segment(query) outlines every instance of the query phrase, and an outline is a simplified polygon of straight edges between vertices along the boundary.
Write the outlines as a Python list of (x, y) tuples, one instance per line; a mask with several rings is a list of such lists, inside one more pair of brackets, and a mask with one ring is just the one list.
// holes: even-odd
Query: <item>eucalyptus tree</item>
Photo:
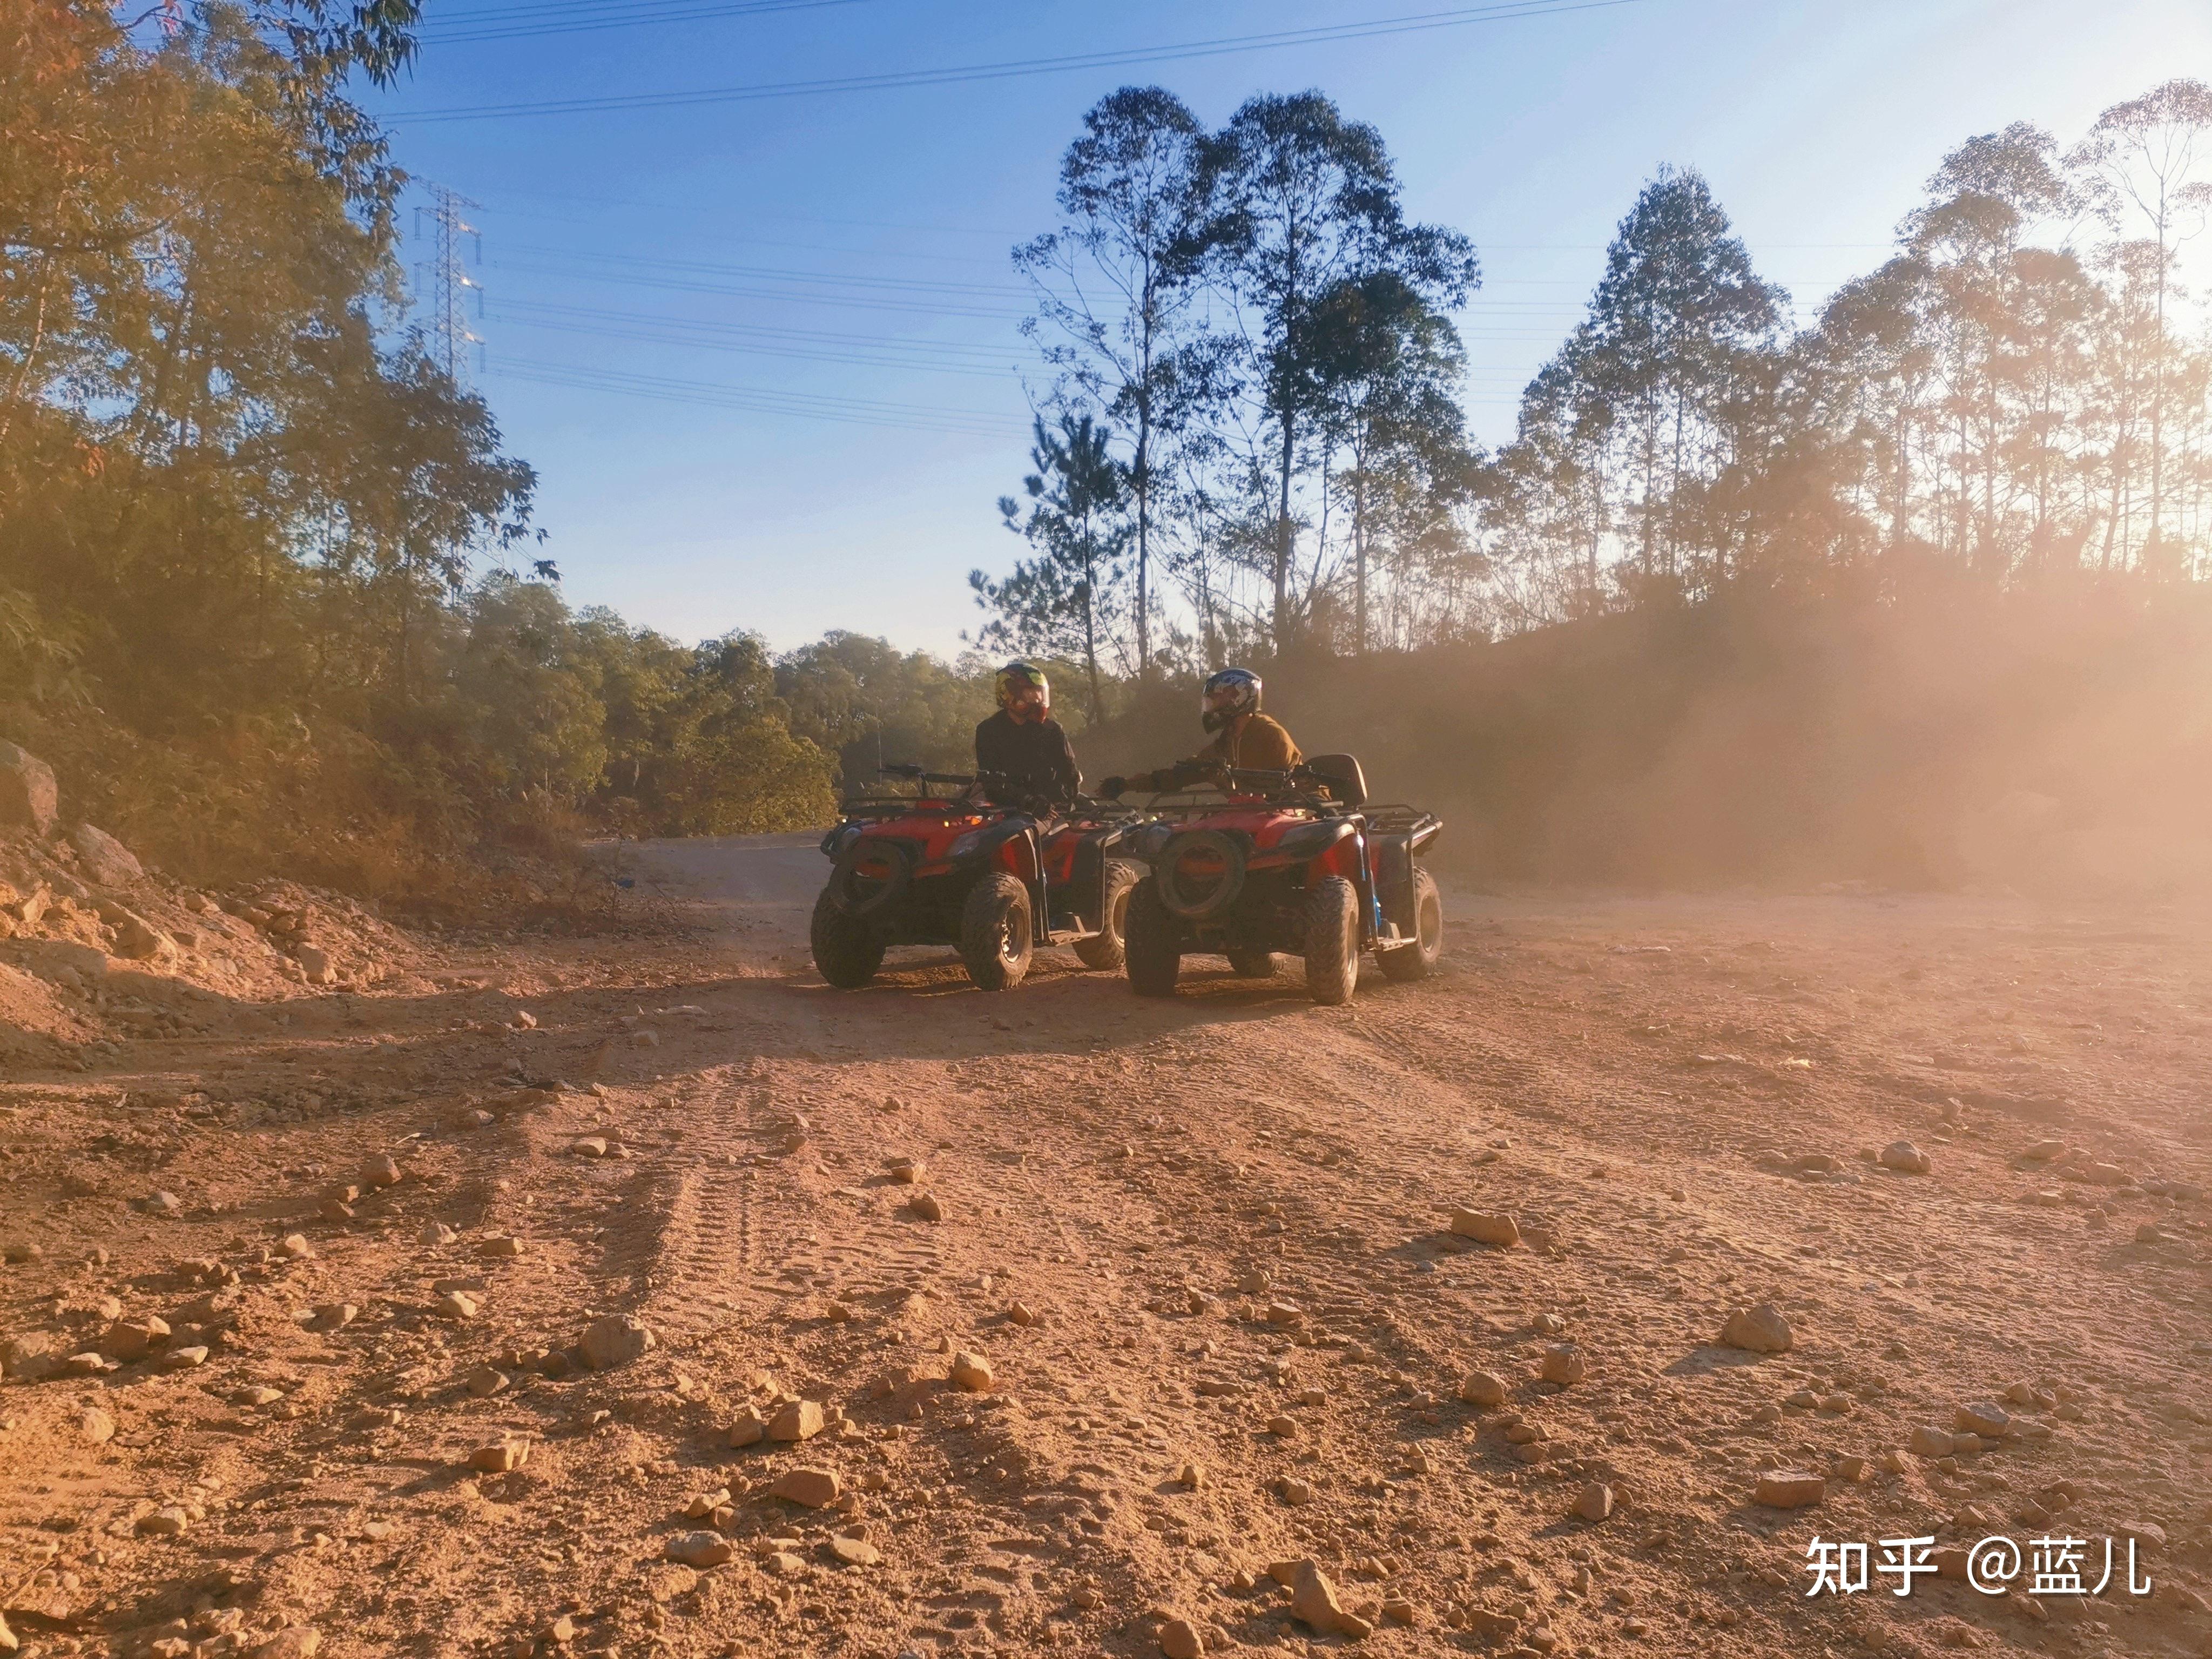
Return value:
[(1205, 168), (1206, 271), (1233, 309), (1249, 361), (1238, 387), (1255, 406), (1253, 457), (1266, 453), (1273, 520), (1268, 562), (1272, 638), (1279, 649), (1295, 633), (1297, 599), (1293, 590), (1297, 525), (1292, 492), (1329, 403), (1329, 378), (1316, 368), (1322, 342), (1316, 308), (1343, 283), (1389, 272), (1413, 295), (1440, 313), (1460, 307), (1480, 281), (1479, 265), (1471, 241), (1457, 231), (1407, 222), (1398, 180), (1378, 131), (1346, 118), (1328, 97), (1310, 92), (1250, 99), (1208, 145)]
[[(1341, 282), (1314, 307), (1307, 362), (1326, 440), (1341, 451), (1344, 463), (1333, 470), (1333, 483), (1351, 516), (1354, 655), (1369, 650), (1370, 567), (1379, 549), (1400, 555), (1423, 550), (1443, 559), (1456, 551), (1450, 506), (1465, 495), (1474, 468), (1457, 394), (1464, 374), (1464, 352), (1455, 329), (1395, 270), (1385, 269)], [(1413, 575), (1402, 557), (1396, 560), (1401, 580)]]
[(1580, 362), (1598, 398), (1625, 426), (1632, 470), (1622, 491), (1635, 527), (1637, 562), (1642, 580), (1671, 589), (1684, 580), (1676, 559), (1682, 523), (1672, 510), (1687, 475), (1710, 478), (1731, 459), (1729, 433), (1758, 390), (1760, 362), (1779, 344), (1788, 302), (1786, 293), (1757, 276), (1747, 252), (1699, 173), (1663, 167), (1620, 224), (1590, 307), (1589, 341)]
[(1057, 201), (1065, 218), (1060, 228), (1017, 247), (1014, 260), (1036, 290), (1036, 312), (1022, 325), (1068, 388), (1101, 408), (1130, 435), (1127, 478), (1133, 510), (1133, 624), (1137, 672), (1148, 678), (1155, 667), (1152, 627), (1156, 602), (1152, 589), (1164, 443), (1171, 441), (1192, 406), (1194, 382), (1204, 383), (1205, 352), (1186, 349), (1198, 242), (1198, 187), (1205, 134), (1200, 122), (1174, 94), (1158, 88), (1127, 87), (1100, 100), (1084, 117), (1084, 130), (1062, 158)]
[(2201, 232), (2212, 215), (2212, 84), (2179, 77), (2104, 112), (2069, 159), (2090, 185), (2094, 204), (2103, 221), (2124, 244), (2134, 228), (2149, 248), (2155, 329), (2150, 349), (2151, 394), (2148, 401), (2150, 548), (2155, 551), (2161, 543), (2166, 485), (2165, 426), (2168, 393), (2168, 301), (2175, 289), (2175, 266), (2181, 246)]

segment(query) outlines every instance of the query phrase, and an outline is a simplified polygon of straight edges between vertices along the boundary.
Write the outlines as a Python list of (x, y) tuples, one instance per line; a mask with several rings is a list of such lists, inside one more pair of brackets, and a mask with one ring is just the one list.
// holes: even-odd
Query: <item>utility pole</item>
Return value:
[[(469, 382), (469, 347), (482, 344), (482, 339), (469, 330), (465, 294), (473, 289), (477, 296), (477, 315), (482, 316), (482, 287), (468, 276), (460, 240), (465, 236), (472, 239), (477, 262), (482, 264), (481, 233), (464, 218), (464, 211), (480, 210), (480, 204), (441, 185), (430, 184), (426, 186), (432, 201), (428, 210), (434, 231), (434, 252), (426, 266), (416, 267), (428, 295), (429, 334), (434, 356), (454, 384), (465, 391)], [(416, 210), (419, 230), (422, 210)]]

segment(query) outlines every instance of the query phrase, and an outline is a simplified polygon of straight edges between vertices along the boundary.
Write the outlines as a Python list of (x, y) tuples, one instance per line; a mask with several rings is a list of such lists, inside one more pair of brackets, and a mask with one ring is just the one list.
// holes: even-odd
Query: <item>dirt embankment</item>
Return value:
[[(1178, 999), (1152, 1003), (1053, 952), (1016, 994), (976, 994), (948, 957), (910, 953), (867, 992), (831, 993), (805, 965), (804, 920), (821, 860), (793, 841), (641, 848), (629, 898), (684, 925), (588, 939), (367, 934), (386, 974), (316, 987), (252, 917), (78, 988), (33, 970), (40, 1019), (0, 1084), (0, 1609), (22, 1653), (396, 1655), (1364, 1652), (1379, 1655), (1984, 1653), (2194, 1656), (2212, 1641), (2212, 1318), (2207, 1102), (2212, 951), (2199, 915), (1930, 897), (1509, 901), (1453, 891), (1446, 971), (1413, 988), (1368, 977), (1344, 1010), (1198, 962)], [(1948, 1551), (1996, 1533), (2120, 1540), (2117, 1578), (2100, 1597), (1984, 1595), (1948, 1577), (1808, 1599), (1808, 1542), (1927, 1536)], [(143, 978), (212, 1000), (190, 1018), (149, 1024), (115, 996)], [(1730, 1316), (1764, 1305), (1790, 1333), (1779, 1352), (1721, 1344)], [(197, 912), (157, 887), (131, 908), (173, 937)], [(2125, 1593), (2128, 1540), (2155, 1589)]]

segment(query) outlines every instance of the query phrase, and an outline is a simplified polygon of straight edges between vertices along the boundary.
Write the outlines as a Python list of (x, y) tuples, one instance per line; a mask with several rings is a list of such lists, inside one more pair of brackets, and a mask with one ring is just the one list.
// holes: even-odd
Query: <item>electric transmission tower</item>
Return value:
[[(465, 298), (471, 289), (477, 294), (477, 313), (481, 319), (483, 289), (468, 274), (462, 250), (462, 237), (471, 239), (477, 264), (482, 264), (481, 233), (464, 218), (465, 210), (479, 210), (481, 205), (441, 185), (427, 185), (431, 201), (428, 210), (434, 232), (434, 252), (426, 266), (418, 266), (429, 297), (429, 335), (433, 356), (456, 386), (465, 389), (469, 382), (470, 348), (483, 343), (469, 328)], [(422, 210), (416, 210), (419, 231)]]

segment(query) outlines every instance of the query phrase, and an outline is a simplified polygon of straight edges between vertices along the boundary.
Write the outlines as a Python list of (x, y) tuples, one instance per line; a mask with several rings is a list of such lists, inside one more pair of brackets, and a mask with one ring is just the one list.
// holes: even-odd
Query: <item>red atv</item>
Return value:
[(1123, 963), (1122, 926), (1129, 894), (1143, 874), (1140, 866), (1115, 854), (1141, 819), (1131, 810), (1082, 799), (1061, 811), (1033, 793), (1021, 779), (927, 773), (915, 766), (889, 766), (883, 775), (914, 785), (917, 793), (880, 792), (848, 800), (821, 848), (836, 864), (813, 911), (810, 933), (813, 958), (824, 980), (838, 988), (856, 988), (872, 981), (892, 945), (952, 945), (958, 950), (972, 982), (984, 990), (1010, 989), (1025, 977), (1036, 945), (1070, 943), (1086, 966), (1111, 971)]
[(1323, 756), (1287, 771), (1233, 770), (1213, 763), (1186, 763), (1176, 769), (1173, 790), (1152, 800), (1153, 820), (1132, 836), (1130, 847), (1151, 868), (1128, 899), (1125, 965), (1131, 987), (1140, 995), (1171, 996), (1186, 953), (1221, 953), (1240, 977), (1272, 976), (1278, 951), (1304, 956), (1308, 991), (1318, 1004), (1343, 1005), (1355, 992), (1361, 951), (1372, 949), (1383, 972), (1395, 981), (1417, 981), (1430, 973), (1442, 951), (1443, 914), (1437, 883), (1417, 861), (1442, 831), (1439, 819), (1407, 805), (1367, 805), (1364, 774), (1352, 756)]

